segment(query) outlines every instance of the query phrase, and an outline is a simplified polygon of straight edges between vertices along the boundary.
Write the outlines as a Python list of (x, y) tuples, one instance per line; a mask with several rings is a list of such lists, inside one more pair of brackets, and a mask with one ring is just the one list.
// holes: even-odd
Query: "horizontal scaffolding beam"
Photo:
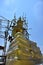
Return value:
[(2, 46), (0, 46), (0, 50), (4, 50), (4, 47)]
[(7, 56), (1, 55), (0, 56), (1, 57), (5, 57)]

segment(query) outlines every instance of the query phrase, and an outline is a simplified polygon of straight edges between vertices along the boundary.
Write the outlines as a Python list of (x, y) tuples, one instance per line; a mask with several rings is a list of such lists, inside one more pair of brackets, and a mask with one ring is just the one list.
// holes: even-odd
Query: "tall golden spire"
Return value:
[(20, 16), (19, 18), (16, 23), (17, 24), (13, 27), (12, 34), (13, 38), (14, 36), (17, 32), (21, 32), (21, 33), (25, 34), (25, 36), (29, 37), (29, 35), (27, 31), (26, 24), (26, 23)]

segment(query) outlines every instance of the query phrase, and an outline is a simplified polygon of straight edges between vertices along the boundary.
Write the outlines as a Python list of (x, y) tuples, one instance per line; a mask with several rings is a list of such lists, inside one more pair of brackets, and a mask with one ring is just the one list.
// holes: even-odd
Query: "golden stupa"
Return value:
[(27, 31), (27, 29), (25, 25), (26, 25), (26, 20), (25, 20), (20, 17), (17, 21), (16, 24), (11, 28), (13, 29), (12, 32), (13, 39), (10, 43), (9, 48), (7, 52), (6, 65), (35, 65), (40, 63), (41, 62), (41, 58), (42, 56), (39, 46), (38, 48), (36, 42), (34, 42), (29, 39), (29, 35)]

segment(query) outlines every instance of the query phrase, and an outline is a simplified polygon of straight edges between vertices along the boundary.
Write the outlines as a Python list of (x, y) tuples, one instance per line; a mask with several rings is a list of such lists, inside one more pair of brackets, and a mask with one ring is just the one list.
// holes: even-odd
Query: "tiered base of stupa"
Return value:
[(37, 47), (35, 43), (25, 38), (22, 34), (22, 33), (17, 32), (19, 33), (15, 34), (15, 38), (14, 39), (11, 43), (8, 50), (7, 54), (6, 65), (35, 65), (35, 61), (32, 59), (36, 59), (39, 58), (39, 60), (41, 55), (39, 54), (35, 54), (38, 53), (39, 53), (39, 49)]
[(15, 61), (11, 61), (6, 64), (8, 65), (35, 65), (33, 61), (23, 60), (17, 60)]

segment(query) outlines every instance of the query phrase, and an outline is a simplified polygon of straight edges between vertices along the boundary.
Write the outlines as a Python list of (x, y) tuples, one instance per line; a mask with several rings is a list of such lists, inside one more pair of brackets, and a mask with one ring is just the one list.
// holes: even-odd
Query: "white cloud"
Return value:
[(15, 0), (4, 0), (4, 4), (7, 6), (8, 6), (13, 3), (14, 3)]

